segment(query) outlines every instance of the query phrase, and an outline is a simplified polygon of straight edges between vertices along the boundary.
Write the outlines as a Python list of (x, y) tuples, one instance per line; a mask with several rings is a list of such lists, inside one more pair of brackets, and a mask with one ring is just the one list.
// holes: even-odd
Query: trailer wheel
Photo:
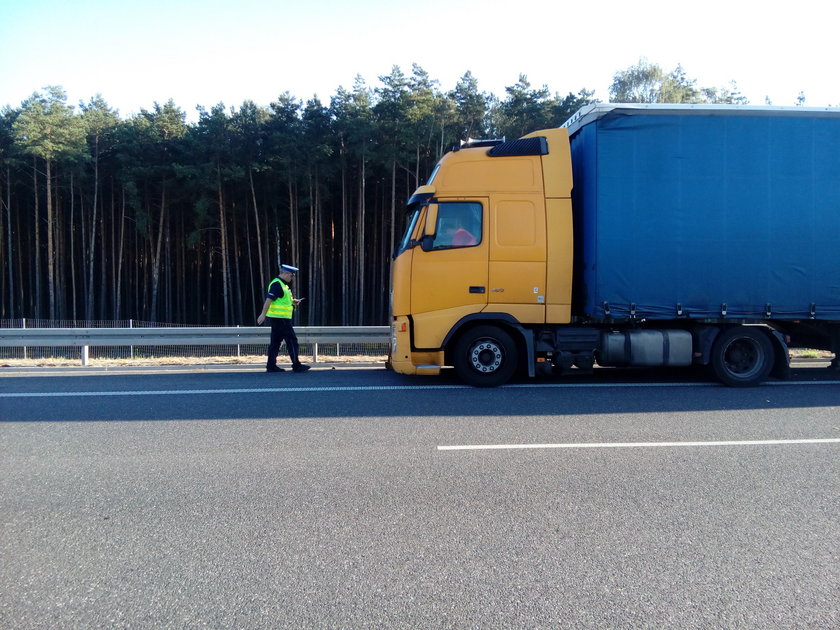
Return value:
[(453, 359), (455, 371), (459, 378), (466, 383), (478, 387), (494, 387), (506, 383), (514, 375), (518, 362), (518, 349), (511, 335), (498, 327), (485, 325), (476, 327), (465, 332), (455, 344)]
[(760, 328), (741, 326), (737, 326), (721, 332), (713, 345), (711, 357), (711, 366), (716, 377), (727, 386), (742, 387), (759, 385), (767, 376), (773, 367), (774, 357), (773, 349), (769, 338)]

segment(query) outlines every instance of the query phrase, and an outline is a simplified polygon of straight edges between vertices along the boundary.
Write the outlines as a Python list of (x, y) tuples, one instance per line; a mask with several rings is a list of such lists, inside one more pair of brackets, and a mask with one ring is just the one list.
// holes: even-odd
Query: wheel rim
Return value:
[(757, 341), (749, 338), (738, 338), (731, 341), (727, 346), (723, 354), (724, 364), (727, 370), (732, 374), (742, 378), (748, 378), (754, 375), (760, 371), (762, 367), (762, 363), (760, 359), (762, 355), (761, 350)]
[(473, 370), (477, 372), (487, 374), (495, 372), (501, 367), (504, 356), (501, 346), (496, 341), (487, 339), (479, 341), (472, 346), (469, 353), (469, 363)]

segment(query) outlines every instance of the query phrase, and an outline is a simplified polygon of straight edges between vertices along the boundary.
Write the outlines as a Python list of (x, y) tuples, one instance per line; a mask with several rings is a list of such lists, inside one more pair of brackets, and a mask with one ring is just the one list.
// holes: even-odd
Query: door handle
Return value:
[(483, 294), (486, 292), (486, 288), (483, 286), (470, 286), (469, 289), (469, 293), (476, 294)]

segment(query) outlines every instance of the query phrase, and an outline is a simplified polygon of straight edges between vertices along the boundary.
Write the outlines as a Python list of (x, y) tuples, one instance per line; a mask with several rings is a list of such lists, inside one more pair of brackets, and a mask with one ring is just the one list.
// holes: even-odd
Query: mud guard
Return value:
[(775, 330), (771, 330), (771, 338), (773, 342), (774, 354), (774, 366), (770, 373), (773, 377), (781, 380), (785, 380), (789, 379), (791, 374), (790, 367), (790, 352), (784, 336), (779, 332)]

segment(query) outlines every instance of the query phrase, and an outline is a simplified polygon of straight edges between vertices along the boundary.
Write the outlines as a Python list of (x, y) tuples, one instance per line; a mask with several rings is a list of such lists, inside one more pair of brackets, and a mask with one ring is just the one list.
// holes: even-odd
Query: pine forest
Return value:
[[(448, 93), (415, 64), (409, 76), (396, 66), (371, 89), (359, 78), (351, 91), (340, 87), (326, 105), (317, 98), (303, 101), (285, 91), (265, 108), (248, 100), (237, 106), (198, 107), (196, 122), (187, 123), (187, 112), (171, 100), (123, 119), (99, 94), (74, 107), (60, 86), (45, 87), (20, 104), (0, 109), (0, 296), (0, 319), (31, 318), (96, 321), (135, 320), (186, 325), (254, 325), (266, 287), (282, 262), (300, 267), (294, 294), (307, 297), (295, 318), (298, 325), (379, 325), (387, 323), (390, 257), (404, 224), (403, 205), (416, 187), (422, 185), (441, 156), (466, 137), (511, 139), (541, 128), (559, 126), (582, 106), (594, 101), (587, 89), (561, 96), (544, 87), (533, 88), (524, 75), (500, 98), (480, 91), (477, 81), (468, 71)], [(655, 95), (625, 93), (628, 74), (616, 73), (610, 100), (662, 100), (667, 89), (687, 89), (669, 100), (733, 102), (731, 91), (698, 91), (679, 69), (669, 75), (659, 72)]]

